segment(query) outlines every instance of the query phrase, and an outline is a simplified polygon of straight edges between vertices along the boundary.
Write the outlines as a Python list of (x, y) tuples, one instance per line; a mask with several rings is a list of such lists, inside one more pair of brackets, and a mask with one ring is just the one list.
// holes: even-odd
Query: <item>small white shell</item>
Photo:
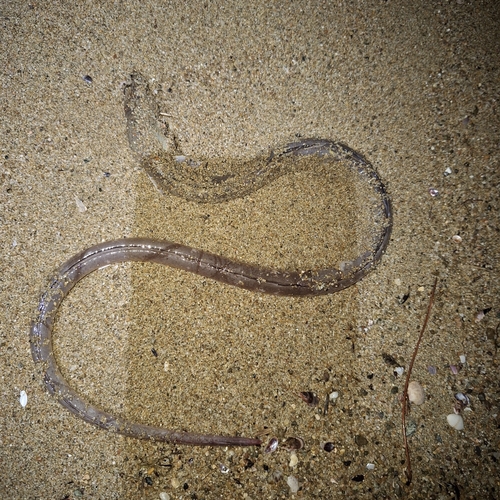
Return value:
[(27, 395), (25, 391), (23, 390), (21, 391), (20, 392), (20, 403), (23, 408), (26, 407), (27, 403)]
[(464, 424), (462, 416), (454, 413), (447, 415), (447, 420), (449, 425), (455, 429), (459, 431), (460, 431), (464, 429)]
[(466, 357), (463, 353), (462, 355), (460, 355), (459, 359), (460, 357), (460, 360), (461, 364), (465, 364), (466, 362)]
[(160, 500), (170, 500), (170, 496), (165, 492), (161, 492), (159, 495)]
[(331, 402), (335, 402), (339, 395), (338, 391), (333, 391), (333, 392), (329, 394), (329, 399)]
[(404, 371), (404, 367), (401, 367), (399, 366), (395, 368), (394, 371), (395, 376), (399, 377), (402, 376), (405, 370)]
[(452, 240), (456, 243), (460, 243), (462, 242), (462, 238), (458, 235), (454, 235), (452, 238)]
[(296, 454), (297, 453), (292, 453), (290, 459), (289, 465), (291, 468), (295, 467), (298, 463), (298, 458)]
[(417, 381), (411, 381), (408, 387), (408, 398), (410, 402), (417, 405), (421, 405), (425, 400), (425, 393), (423, 388)]
[(287, 483), (290, 489), (292, 494), (297, 493), (299, 489), (299, 483), (296, 477), (292, 476), (289, 476), (287, 479)]

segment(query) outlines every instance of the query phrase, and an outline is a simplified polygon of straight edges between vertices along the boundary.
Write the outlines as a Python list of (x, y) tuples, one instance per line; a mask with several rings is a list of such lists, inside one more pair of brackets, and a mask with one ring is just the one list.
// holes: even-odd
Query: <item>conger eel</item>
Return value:
[[(147, 173), (160, 190), (203, 202), (218, 202), (242, 196), (267, 184), (279, 176), (287, 173), (281, 166), (284, 160), (313, 155), (325, 162), (344, 161), (370, 184), (378, 199), (377, 216), (381, 222), (371, 250), (344, 264), (341, 269), (330, 268), (289, 272), (246, 264), (187, 246), (168, 241), (143, 238), (134, 238), (109, 241), (89, 248), (71, 258), (56, 271), (39, 300), (36, 315), (30, 330), (30, 341), (33, 360), (43, 366), (45, 384), (50, 394), (54, 395), (63, 406), (80, 418), (96, 426), (135, 438), (198, 446), (257, 446), (261, 444), (260, 439), (235, 436), (205, 435), (166, 429), (132, 422), (112, 415), (90, 404), (74, 391), (60, 372), (53, 352), (52, 331), (58, 308), (71, 289), (83, 278), (94, 271), (111, 264), (129, 261), (152, 262), (187, 271), (231, 285), (252, 291), (284, 296), (322, 295), (337, 292), (361, 280), (379, 261), (388, 244), (392, 228), (392, 208), (386, 189), (375, 169), (362, 155), (341, 143), (320, 139), (308, 139), (290, 143), (247, 163), (245, 175), (213, 175), (205, 168), (201, 180), (193, 181), (188, 173), (207, 165), (183, 156), (168, 130), (162, 131), (159, 125), (160, 117), (155, 99), (143, 77), (136, 73), (125, 87), (125, 111), (128, 137), (131, 148), (137, 153)], [(157, 152), (158, 143), (170, 152)]]

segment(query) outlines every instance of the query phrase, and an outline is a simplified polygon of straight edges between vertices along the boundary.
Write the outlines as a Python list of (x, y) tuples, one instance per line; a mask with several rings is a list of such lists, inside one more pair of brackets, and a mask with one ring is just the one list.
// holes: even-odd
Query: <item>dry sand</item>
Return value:
[[(385, 2), (373, 0), (365, 2), (157, 2), (86, 2), (76, 7), (68, 2), (3, 2), (0, 11), (2, 24), (0, 241), (2, 246), (0, 349), (0, 497), (7, 499), (145, 498), (234, 499), (291, 498), (287, 477), (294, 476), (301, 486), (296, 498), (500, 498), (500, 460), (498, 351), (500, 314), (499, 296), (499, 4), (493, 1)], [(262, 191), (228, 204), (199, 206), (171, 196), (161, 196), (147, 178), (126, 143), (122, 85), (134, 68), (153, 80), (163, 109), (185, 152), (246, 159), (299, 136), (340, 140), (366, 155), (386, 181), (394, 206), (394, 235), (380, 266), (359, 284), (332, 296), (307, 299), (269, 297), (229, 287), (179, 271), (141, 264), (112, 266), (85, 279), (64, 302), (55, 331), (56, 352), (63, 371), (80, 393), (108, 410), (137, 421), (199, 432), (254, 436), (266, 429), (270, 437), (300, 436), (305, 444), (293, 468), (286, 450), (196, 448), (141, 442), (97, 429), (68, 413), (47, 393), (29, 352), (28, 331), (39, 294), (52, 270), (76, 252), (101, 241), (128, 236), (155, 236), (230, 254), (251, 262), (288, 265), (323, 259), (324, 242), (303, 252), (299, 237), (328, 234), (322, 207), (329, 207), (347, 228), (353, 212), (335, 209), (334, 193), (325, 188), (331, 179), (298, 174), (283, 177)], [(434, 310), (411, 377), (423, 384), (428, 399), (408, 416), (416, 432), (409, 438), (413, 469), (412, 487), (404, 486), (400, 396), (405, 380), (394, 376), (390, 359), (407, 368), (424, 316), (435, 276), (439, 279)], [(471, 402), (460, 433), (446, 423), (457, 391), (467, 393)], [(326, 415), (299, 399), (299, 391), (315, 391), (321, 401), (334, 390), (340, 395)], [(18, 403), (21, 389), (29, 396), (25, 409)], [(330, 454), (320, 448), (325, 441), (335, 443)], [(77, 197), (88, 210), (78, 211)]]

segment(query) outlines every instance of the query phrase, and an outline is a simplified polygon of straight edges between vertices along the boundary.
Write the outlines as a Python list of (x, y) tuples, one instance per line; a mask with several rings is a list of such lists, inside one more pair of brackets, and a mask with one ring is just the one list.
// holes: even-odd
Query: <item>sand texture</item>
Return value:
[[(493, 1), (246, 2), (242, 1), (132, 2), (5, 2), (1, 3), (0, 276), (0, 499), (322, 499), (359, 498), (494, 499), (500, 497), (499, 337), (500, 153), (500, 3)], [(99, 429), (70, 414), (44, 389), (41, 368), (32, 361), (28, 334), (39, 296), (54, 269), (78, 251), (107, 240), (136, 236), (167, 239), (265, 267), (307, 269), (352, 259), (366, 244), (368, 192), (353, 184), (347, 171), (293, 170), (245, 197), (216, 204), (200, 204), (157, 191), (128, 144), (122, 87), (134, 70), (149, 80), (165, 122), (186, 155), (247, 161), (285, 143), (311, 137), (340, 141), (363, 154), (374, 165), (387, 186), (395, 210), (392, 238), (379, 266), (361, 282), (337, 294), (309, 298), (275, 297), (235, 288), (184, 272), (151, 264), (129, 263), (110, 266), (83, 279), (63, 303), (54, 328), (54, 350), (63, 374), (84, 398), (112, 413), (142, 423), (204, 433), (261, 437), (262, 448), (198, 448), (136, 440)], [(411, 376), (425, 389), (426, 399), (407, 416), (413, 478), (410, 488), (405, 485), (400, 396), (405, 382), (393, 372), (399, 366), (407, 369), (424, 319), (434, 278), (438, 281), (434, 307)], [(463, 411), (464, 431), (457, 431), (447, 424), (458, 391), (467, 395), (471, 404)], [(290, 437), (302, 438), (305, 446), (294, 454), (282, 445)], [(315, 392), (320, 404), (310, 407), (298, 394)], [(273, 436), (279, 439), (278, 451), (265, 454), (264, 447)], [(325, 401), (333, 391), (339, 394), (325, 413)], [(290, 477), (297, 479), (300, 490), (292, 494)], [(27, 392), (27, 406), (20, 406), (20, 391)]]

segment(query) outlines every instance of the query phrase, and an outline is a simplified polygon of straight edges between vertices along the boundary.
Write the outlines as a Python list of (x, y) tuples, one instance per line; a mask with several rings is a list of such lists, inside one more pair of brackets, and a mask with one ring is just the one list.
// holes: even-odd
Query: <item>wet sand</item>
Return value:
[[(495, 498), (500, 496), (500, 460), (498, 347), (499, 343), (499, 134), (498, 101), (499, 8), (494, 2), (470, 5), (459, 0), (450, 2), (360, 3), (355, 5), (299, 2), (287, 6), (240, 2), (175, 4), (88, 4), (82, 6), (3, 3), (0, 229), (2, 247), (0, 344), (1, 388), (0, 497), (9, 499), (62, 498), (193, 498)], [(30, 353), (28, 333), (38, 297), (53, 269), (76, 252), (102, 241), (130, 236), (164, 238), (265, 266), (302, 268), (340, 259), (360, 237), (352, 218), (363, 213), (367, 200), (333, 173), (294, 172), (245, 197), (228, 203), (199, 205), (156, 191), (126, 141), (122, 85), (134, 69), (149, 77), (171, 129), (186, 154), (247, 159), (297, 138), (317, 137), (341, 141), (368, 157), (386, 183), (394, 206), (394, 234), (379, 267), (357, 285), (334, 295), (310, 298), (278, 298), (240, 290), (187, 273), (149, 264), (123, 264), (102, 269), (82, 281), (63, 303), (54, 332), (56, 354), (64, 374), (84, 397), (111, 412), (144, 423), (206, 433), (285, 438), (296, 435), (305, 441), (292, 468), (287, 450), (194, 448), (139, 441), (96, 429), (73, 416), (47, 393)], [(394, 375), (395, 365), (407, 368), (424, 318), (434, 277), (439, 279), (434, 309), (411, 376), (425, 387), (426, 402), (409, 413), (413, 484), (405, 487), (400, 395), (405, 379)], [(456, 431), (446, 423), (457, 392), (467, 393), (471, 404), (463, 413), (465, 430)], [(298, 396), (301, 391), (316, 392), (321, 404), (311, 408)], [(324, 399), (335, 390), (340, 395), (324, 414)], [(287, 477), (296, 477), (300, 490), (292, 496)], [(25, 409), (18, 403), (21, 389), (29, 396)], [(333, 452), (323, 451), (324, 442), (333, 442)]]

